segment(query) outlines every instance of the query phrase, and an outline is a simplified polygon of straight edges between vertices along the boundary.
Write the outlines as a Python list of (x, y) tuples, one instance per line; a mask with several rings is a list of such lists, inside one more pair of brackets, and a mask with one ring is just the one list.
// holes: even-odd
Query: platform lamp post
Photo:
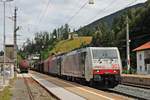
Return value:
[(4, 15), (4, 19), (3, 26), (4, 24), (3, 29), (3, 39), (4, 37), (3, 44), (4, 53), (3, 66), (3, 85), (5, 85), (5, 68), (6, 58), (5, 45), (5, 38), (6, 40), (5, 31), (5, 16), (6, 18), (5, 14), (5, 10), (6, 2), (10, 2), (14, 0), (0, 0), (0, 2), (3, 2)]

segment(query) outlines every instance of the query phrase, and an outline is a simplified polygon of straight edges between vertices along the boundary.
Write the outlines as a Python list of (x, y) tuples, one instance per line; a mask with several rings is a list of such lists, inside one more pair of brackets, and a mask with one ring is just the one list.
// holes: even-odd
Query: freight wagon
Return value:
[(22, 72), (20, 73), (24, 72), (28, 73), (29, 66), (29, 62), (26, 60), (21, 60), (19, 63), (20, 72)]

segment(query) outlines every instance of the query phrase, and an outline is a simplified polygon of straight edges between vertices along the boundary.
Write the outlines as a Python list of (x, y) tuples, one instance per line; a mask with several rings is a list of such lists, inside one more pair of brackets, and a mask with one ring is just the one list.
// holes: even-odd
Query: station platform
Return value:
[(50, 82), (44, 79), (38, 77), (32, 74), (31, 73), (31, 77), (35, 80), (40, 84), (51, 93), (61, 100), (87, 100), (85, 98), (71, 92), (66, 90), (67, 89), (65, 89)]
[(133, 77), (146, 78), (150, 78), (150, 75), (146, 75), (140, 74), (142, 75), (138, 74), (123, 74), (120, 76), (125, 77)]
[(139, 85), (146, 86), (150, 86), (150, 75), (142, 75), (128, 74), (123, 74), (121, 75), (122, 79), (122, 83), (127, 83)]

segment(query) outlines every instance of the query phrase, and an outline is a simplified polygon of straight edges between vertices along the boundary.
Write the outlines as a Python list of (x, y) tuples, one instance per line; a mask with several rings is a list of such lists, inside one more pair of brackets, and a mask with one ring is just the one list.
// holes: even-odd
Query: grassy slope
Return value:
[(2, 91), (0, 93), (0, 100), (10, 100), (11, 95), (12, 95), (10, 91), (9, 86), (7, 87)]
[(63, 40), (57, 43), (54, 47), (49, 53), (49, 54), (54, 53), (58, 54), (56, 53), (62, 53), (67, 52), (80, 47), (91, 43), (92, 39), (92, 37), (79, 37), (77, 38), (76, 38), (72, 40)]

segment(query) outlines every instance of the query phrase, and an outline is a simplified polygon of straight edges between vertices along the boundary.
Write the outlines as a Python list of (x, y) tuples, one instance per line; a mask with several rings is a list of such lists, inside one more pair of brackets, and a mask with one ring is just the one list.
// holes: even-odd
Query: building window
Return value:
[(145, 71), (147, 71), (147, 66), (145, 64)]
[(140, 66), (140, 71), (142, 71), (142, 66)]
[(139, 56), (139, 60), (142, 60), (142, 55), (140, 54)]

